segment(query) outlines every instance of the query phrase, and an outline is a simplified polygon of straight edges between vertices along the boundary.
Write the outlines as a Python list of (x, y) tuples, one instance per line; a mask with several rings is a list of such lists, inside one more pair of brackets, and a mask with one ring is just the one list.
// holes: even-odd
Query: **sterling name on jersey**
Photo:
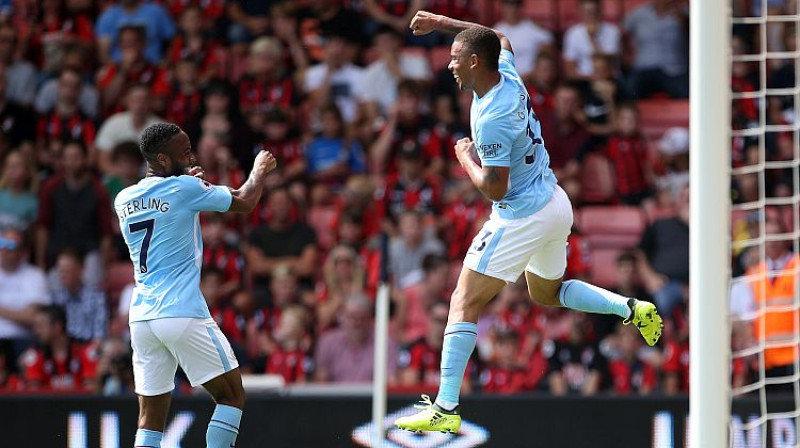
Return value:
[(502, 199), (493, 203), (493, 210), (501, 219), (516, 219), (532, 215), (544, 207), (551, 198), (556, 182), (556, 178), (549, 166), (549, 158), (541, 133), (541, 126), (534, 112), (526, 89), (514, 65), (513, 53), (503, 48), (499, 60), (500, 81), (480, 99), (475, 93), (471, 107), (471, 120), (472, 138), (483, 166), (510, 167), (508, 191)]
[(214, 186), (203, 180), (185, 175), (175, 177), (148, 177), (120, 192), (115, 199), (114, 207), (120, 222), (120, 227), (134, 264), (135, 286), (130, 307), (130, 322), (176, 317), (197, 318), (210, 318), (210, 313), (199, 288), (203, 249), (199, 218), (199, 211), (228, 211), (233, 197), (227, 187)]

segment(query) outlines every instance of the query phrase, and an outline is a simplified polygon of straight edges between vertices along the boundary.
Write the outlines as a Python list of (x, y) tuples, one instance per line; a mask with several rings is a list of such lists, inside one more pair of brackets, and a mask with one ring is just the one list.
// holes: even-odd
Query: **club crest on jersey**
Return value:
[(493, 157), (497, 156), (497, 151), (502, 148), (502, 144), (498, 143), (490, 144), (480, 145), (480, 149), (484, 157)]
[(203, 179), (198, 178), (199, 181), (201, 185), (204, 189), (206, 191), (210, 191), (213, 187), (211, 184)]

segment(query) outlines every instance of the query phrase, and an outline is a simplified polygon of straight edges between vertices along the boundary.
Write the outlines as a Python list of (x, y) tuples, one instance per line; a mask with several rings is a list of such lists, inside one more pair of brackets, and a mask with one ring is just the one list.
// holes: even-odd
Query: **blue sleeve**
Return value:
[(180, 182), (179, 186), (181, 195), (184, 199), (188, 208), (193, 211), (211, 211), (224, 212), (229, 210), (232, 202), (232, 196), (230, 191), (227, 187), (221, 186), (215, 186), (204, 180), (191, 176), (185, 175), (178, 178)]
[(503, 121), (507, 119), (508, 115), (490, 114), (477, 126), (475, 146), (479, 157), (483, 166), (493, 166), (510, 167), (511, 163), (511, 151), (514, 140), (514, 135), (512, 123)]
[(509, 77), (515, 78), (522, 82), (520, 77), (517, 71), (515, 64), (514, 56), (512, 52), (506, 49), (501, 49), (500, 56), (498, 62), (498, 68), (501, 73)]

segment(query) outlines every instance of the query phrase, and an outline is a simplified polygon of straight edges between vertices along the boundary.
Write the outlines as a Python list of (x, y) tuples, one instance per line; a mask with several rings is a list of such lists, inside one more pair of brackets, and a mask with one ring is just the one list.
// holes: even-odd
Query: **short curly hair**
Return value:
[(169, 123), (156, 123), (147, 127), (142, 133), (139, 144), (139, 149), (144, 159), (149, 163), (154, 162), (158, 154), (163, 152), (165, 145), (175, 136), (182, 132), (179, 126)]
[(455, 40), (461, 42), (469, 53), (467, 54), (476, 54), (482, 63), (492, 70), (498, 70), (499, 64), (499, 58), (501, 50), (501, 42), (494, 30), (480, 26), (464, 29), (456, 35)]

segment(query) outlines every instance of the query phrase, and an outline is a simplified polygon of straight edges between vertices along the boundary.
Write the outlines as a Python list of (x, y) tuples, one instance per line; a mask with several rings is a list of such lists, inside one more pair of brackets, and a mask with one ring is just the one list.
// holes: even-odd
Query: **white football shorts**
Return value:
[(571, 230), (573, 219), (571, 203), (565, 192), (557, 184), (550, 201), (539, 211), (528, 217), (516, 219), (503, 219), (493, 213), (473, 241), (464, 260), (464, 266), (479, 273), (508, 282), (515, 282), (525, 270), (545, 279), (554, 280), (561, 278), (566, 270), (567, 240)]
[(178, 365), (183, 369), (193, 387), (203, 384), (239, 366), (229, 342), (213, 319), (181, 318), (165, 318), (145, 321), (139, 321), (130, 323), (131, 343), (133, 350), (133, 365), (135, 388), (136, 393), (143, 396), (152, 396), (164, 394), (173, 390), (176, 370)]

